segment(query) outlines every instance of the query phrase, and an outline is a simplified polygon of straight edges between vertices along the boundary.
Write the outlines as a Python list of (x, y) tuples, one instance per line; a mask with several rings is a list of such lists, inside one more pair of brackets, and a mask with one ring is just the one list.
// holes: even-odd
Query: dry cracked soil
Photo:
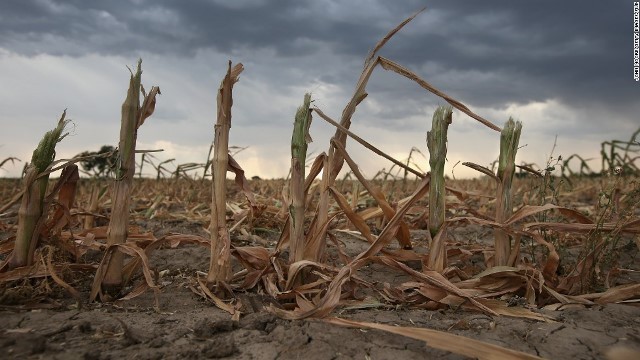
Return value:
[[(189, 288), (196, 271), (207, 271), (209, 255), (205, 248), (194, 246), (156, 250), (151, 257), (152, 266), (164, 275), (160, 282), (162, 288), (158, 295), (159, 309), (154, 309), (154, 294), (149, 292), (131, 300), (112, 303), (77, 304), (67, 297), (57, 300), (57, 308), (24, 310), (17, 306), (2, 306), (0, 312), (0, 359), (190, 359), (213, 358), (238, 359), (306, 359), (310, 360), (353, 359), (463, 359), (467, 357), (436, 349), (422, 341), (380, 331), (340, 327), (318, 320), (289, 321), (281, 319), (261, 308), (264, 298), (250, 293), (238, 295), (255, 306), (237, 322), (232, 321), (229, 315), (196, 295)], [(392, 325), (428, 328), (464, 336), (550, 359), (604, 359), (609, 349), (622, 347), (640, 351), (640, 308), (632, 305), (611, 304), (603, 306), (583, 307), (567, 306), (558, 310), (535, 310), (555, 319), (547, 322), (501, 316), (495, 317), (466, 310), (445, 309), (436, 311), (387, 306), (366, 307), (337, 310), (331, 315), (349, 319)], [(344, 242), (358, 245), (356, 240), (345, 238)], [(194, 228), (179, 228), (173, 230), (188, 232)]]

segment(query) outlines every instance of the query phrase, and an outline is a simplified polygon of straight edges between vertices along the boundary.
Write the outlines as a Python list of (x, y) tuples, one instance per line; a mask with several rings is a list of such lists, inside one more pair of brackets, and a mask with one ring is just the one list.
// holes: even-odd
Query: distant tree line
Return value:
[(87, 157), (87, 159), (79, 161), (84, 171), (96, 177), (106, 177), (112, 175), (118, 157), (117, 150), (112, 146), (104, 145), (96, 152), (85, 151), (77, 155), (77, 157)]

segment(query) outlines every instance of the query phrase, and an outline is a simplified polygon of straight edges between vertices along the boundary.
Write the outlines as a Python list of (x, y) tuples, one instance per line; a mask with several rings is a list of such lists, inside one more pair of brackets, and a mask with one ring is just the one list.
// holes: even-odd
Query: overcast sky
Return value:
[[(501, 127), (510, 115), (524, 124), (517, 161), (544, 165), (557, 135), (556, 157), (574, 154), (596, 158), (590, 163), (598, 170), (600, 142), (613, 139), (627, 140), (640, 125), (640, 85), (632, 77), (633, 2), (625, 0), (605, 1), (523, 1), (313, 0), (127, 0), (1, 0), (0, 9), (0, 160), (12, 155), (26, 162), (45, 131), (53, 128), (64, 108), (73, 122), (70, 136), (58, 145), (58, 157), (70, 157), (84, 150), (98, 150), (101, 145), (118, 143), (120, 108), (128, 87), (129, 71), (140, 57), (143, 61), (143, 83), (147, 89), (156, 84), (162, 89), (154, 115), (139, 129), (138, 149), (163, 149), (156, 161), (175, 158), (175, 163), (204, 162), (213, 137), (216, 109), (216, 93), (229, 59), (246, 67), (234, 89), (234, 102), (230, 144), (247, 148), (235, 157), (249, 174), (268, 178), (286, 176), (290, 162), (290, 145), (293, 117), (306, 92), (311, 92), (316, 106), (337, 120), (352, 94), (368, 51), (391, 29), (422, 6), (428, 8), (389, 42), (380, 54), (401, 64)], [(352, 130), (382, 150), (402, 161), (415, 146), (428, 157), (425, 139), (435, 107), (446, 102), (404, 78), (377, 68), (367, 88), (369, 95), (354, 115)], [(456, 162), (472, 161), (486, 166), (498, 156), (499, 134), (456, 111), (449, 132), (448, 173)], [(351, 141), (346, 145), (367, 176), (392, 165)], [(333, 128), (315, 115), (311, 130), (310, 152), (317, 154), (327, 149)], [(0, 176), (18, 176), (24, 163), (5, 164)], [(456, 166), (455, 177), (472, 176), (471, 170)], [(428, 171), (428, 159), (418, 158), (423, 170)]]

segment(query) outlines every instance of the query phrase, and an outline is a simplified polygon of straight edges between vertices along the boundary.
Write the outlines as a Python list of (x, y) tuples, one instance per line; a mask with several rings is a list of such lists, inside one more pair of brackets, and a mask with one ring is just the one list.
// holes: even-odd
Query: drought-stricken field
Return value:
[[(307, 273), (307, 282), (287, 290), (287, 248), (278, 244), (288, 216), (282, 198), (283, 180), (249, 180), (248, 184), (260, 213), (252, 214), (244, 193), (228, 180), (229, 201), (225, 215), (229, 220), (233, 274), (228, 284), (231, 295), (225, 299), (222, 311), (201, 288), (209, 266), (209, 228), (211, 188), (210, 180), (136, 180), (133, 187), (129, 239), (131, 246), (144, 250), (149, 279), (138, 269), (122, 291), (123, 301), (87, 303), (96, 271), (104, 253), (111, 198), (103, 190), (107, 181), (80, 179), (70, 218), (72, 226), (42, 239), (34, 266), (0, 273), (3, 326), (0, 347), (13, 357), (140, 358), (224, 357), (245, 358), (413, 358), (420, 357), (465, 358), (440, 347), (437, 338), (426, 343), (412, 338), (420, 327), (466, 337), (456, 341), (441, 339), (454, 348), (473, 339), (547, 358), (600, 358), (606, 350), (618, 344), (638, 348), (638, 308), (634, 306), (639, 282), (638, 228), (624, 226), (639, 216), (637, 179), (613, 176), (596, 178), (546, 179), (555, 182), (554, 193), (544, 189), (544, 178), (516, 179), (513, 189), (516, 209), (542, 200), (586, 214), (580, 223), (554, 209), (531, 215), (513, 223), (513, 232), (523, 232), (518, 238), (519, 255), (514, 266), (488, 267), (493, 261), (494, 227), (488, 218), (495, 208), (492, 179), (448, 181), (446, 218), (450, 221), (446, 242), (448, 266), (441, 276), (423, 266), (428, 260), (430, 234), (427, 225), (428, 195), (418, 200), (406, 210), (403, 221), (409, 227), (411, 250), (403, 250), (395, 239), (348, 274), (324, 319), (342, 318), (360, 322), (352, 325), (366, 330), (347, 329), (321, 320), (288, 321), (283, 319), (305, 307), (310, 309), (322, 303), (341, 271), (373, 247), (336, 204), (331, 204), (326, 260)], [(388, 223), (372, 196), (361, 190), (354, 180), (337, 181), (336, 188), (359, 216), (365, 219), (374, 242)], [(416, 180), (389, 180), (376, 182), (396, 209), (420, 183)], [(5, 258), (11, 247), (18, 220), (18, 204), (4, 211), (0, 223), (1, 248)], [(18, 192), (18, 180), (2, 180), (2, 199), (8, 199)], [(405, 336), (368, 329), (366, 326), (388, 325)], [(314, 205), (319, 195), (312, 190), (309, 205)], [(603, 190), (616, 194), (610, 205)], [(593, 219), (595, 227), (582, 231), (589, 227), (585, 219)], [(91, 197), (103, 193), (92, 205)], [(477, 344), (466, 344), (476, 351)]]
[[(640, 352), (639, 301), (640, 193), (637, 132), (628, 141), (610, 140), (602, 145), (602, 172), (594, 173), (580, 156), (550, 158), (548, 165), (515, 164), (523, 123), (509, 119), (501, 129), (400, 65), (376, 53), (412, 16), (383, 38), (368, 56), (352, 98), (336, 122), (312, 104), (308, 93), (295, 115), (291, 144), (291, 172), (286, 180), (248, 179), (229, 151), (233, 87), (244, 67), (230, 64), (218, 91), (214, 142), (204, 164), (181, 164), (167, 177), (167, 162), (153, 163), (145, 152), (136, 164), (136, 133), (154, 112), (158, 86), (146, 93), (141, 83), (141, 61), (131, 75), (123, 108), (119, 147), (104, 146), (96, 153), (85, 152), (68, 161), (54, 162), (56, 145), (65, 137), (66, 111), (38, 145), (21, 179), (0, 179), (0, 349), (11, 358), (185, 358), (326, 359), (412, 359), (417, 357), (503, 359), (522, 358), (601, 358), (622, 359), (623, 351)], [(367, 79), (378, 66), (406, 77), (451, 105), (437, 108), (427, 135), (428, 167), (412, 157), (416, 149), (403, 161), (395, 160), (349, 130), (353, 113), (366, 96)], [(451, 180), (443, 174), (449, 146), (447, 133), (455, 107), (495, 133), (500, 154), (492, 168), (463, 162), (483, 176), (472, 180)], [(363, 175), (347, 150), (347, 139), (358, 142), (393, 166), (370, 179)], [(308, 160), (309, 125), (314, 114), (337, 128), (326, 152)], [(157, 170), (157, 180), (135, 178), (146, 163)], [(78, 163), (83, 167), (91, 177), (80, 179)], [(188, 176), (196, 168), (204, 168), (204, 176)], [(59, 179), (49, 179), (50, 172), (63, 169)], [(579, 171), (572, 172), (570, 161), (580, 161)]]

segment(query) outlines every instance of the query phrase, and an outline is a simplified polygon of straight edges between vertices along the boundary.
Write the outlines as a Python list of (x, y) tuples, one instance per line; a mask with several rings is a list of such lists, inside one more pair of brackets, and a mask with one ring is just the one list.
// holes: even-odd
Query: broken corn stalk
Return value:
[(24, 191), (21, 204), (18, 215), (19, 217), (15, 243), (14, 252), (9, 264), (10, 268), (14, 268), (23, 266), (30, 265), (32, 261), (32, 257), (37, 239), (36, 227), (43, 214), (43, 203), (48, 183), (49, 175), (40, 175), (46, 171), (53, 161), (55, 157), (55, 147), (67, 134), (63, 134), (64, 129), (70, 120), (65, 120), (66, 112), (65, 109), (56, 127), (45, 134), (32, 155), (31, 163), (27, 167), (23, 183)]
[(214, 132), (214, 150), (213, 161), (211, 162), (212, 188), (211, 221), (209, 229), (211, 236), (211, 251), (209, 271), (207, 275), (207, 286), (215, 286), (229, 280), (231, 270), (230, 263), (230, 244), (229, 232), (226, 225), (226, 176), (229, 160), (228, 150), (229, 134), (231, 124), (232, 92), (233, 86), (239, 79), (239, 75), (244, 69), (241, 63), (237, 64), (232, 68), (229, 60), (227, 72), (219, 88), (217, 98), (217, 120)]
[[(129, 86), (126, 98), (122, 106), (120, 136), (117, 162), (115, 166), (115, 177), (113, 185), (111, 217), (107, 232), (107, 246), (116, 246), (125, 242), (128, 236), (129, 205), (130, 193), (135, 170), (135, 152), (138, 129), (150, 115), (154, 112), (157, 94), (161, 94), (159, 88), (154, 85), (148, 95), (144, 93), (144, 89), (141, 84), (141, 60), (139, 60), (135, 74), (131, 73)], [(122, 271), (124, 260), (124, 254), (116, 250), (112, 255), (102, 282), (102, 289), (108, 293), (115, 293), (119, 292), (123, 282)], [(144, 97), (142, 108), (140, 104), (140, 96), (141, 92)]]
[(445, 222), (445, 190), (444, 167), (446, 159), (447, 149), (447, 136), (448, 128), (452, 121), (452, 106), (439, 106), (435, 111), (432, 122), (432, 129), (427, 134), (427, 144), (430, 155), (429, 163), (431, 170), (431, 177), (429, 193), (429, 218), (428, 225), (431, 238), (434, 239), (430, 245), (429, 259), (427, 264), (430, 269), (440, 272), (446, 267), (446, 251), (444, 243), (446, 236), (436, 236)]
[[(496, 202), (496, 223), (502, 223), (511, 216), (513, 210), (512, 207), (511, 190), (513, 178), (515, 171), (515, 157), (517, 152), (522, 125), (520, 121), (515, 122), (511, 117), (505, 125), (501, 133), (499, 163), (497, 172), (498, 182)], [(495, 247), (494, 266), (509, 265), (511, 254), (511, 240), (508, 234), (502, 229), (494, 229)]]
[(291, 181), (290, 192), (291, 204), (289, 205), (290, 229), (290, 263), (296, 262), (304, 259), (305, 248), (304, 225), (305, 203), (305, 164), (308, 144), (311, 140), (309, 133), (309, 129), (312, 118), (310, 108), (311, 95), (308, 92), (304, 97), (303, 105), (298, 108), (295, 116), (294, 127), (291, 142)]

